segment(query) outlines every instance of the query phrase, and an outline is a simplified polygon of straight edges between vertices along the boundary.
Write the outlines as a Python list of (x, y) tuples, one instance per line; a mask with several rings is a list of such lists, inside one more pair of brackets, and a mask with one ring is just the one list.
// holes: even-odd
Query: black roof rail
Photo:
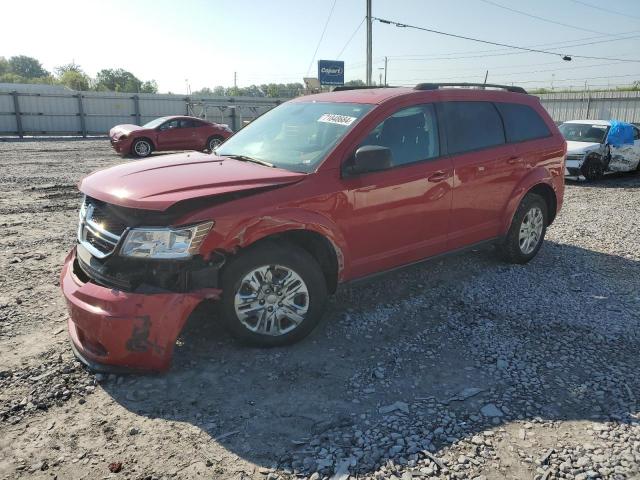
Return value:
[(497, 88), (505, 90), (510, 92), (517, 93), (527, 94), (526, 90), (523, 87), (494, 84), (476, 83), (420, 83), (413, 88), (416, 90), (436, 90), (443, 87), (484, 87)]
[(377, 86), (349, 86), (343, 85), (345, 86), (338, 86), (333, 89), (333, 91), (344, 91), (362, 89), (368, 89), (387, 88), (396, 88), (388, 85), (384, 86), (383, 85)]

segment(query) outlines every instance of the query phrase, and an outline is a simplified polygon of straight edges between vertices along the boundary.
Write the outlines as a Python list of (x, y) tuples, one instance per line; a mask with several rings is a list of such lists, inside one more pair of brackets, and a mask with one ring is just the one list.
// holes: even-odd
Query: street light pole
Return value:
[(366, 84), (371, 86), (372, 82), (372, 4), (371, 6), (372, 0), (366, 0), (366, 21), (367, 25), (366, 48)]
[(384, 85), (387, 86), (387, 72), (388, 58), (389, 57), (385, 56), (384, 77)]

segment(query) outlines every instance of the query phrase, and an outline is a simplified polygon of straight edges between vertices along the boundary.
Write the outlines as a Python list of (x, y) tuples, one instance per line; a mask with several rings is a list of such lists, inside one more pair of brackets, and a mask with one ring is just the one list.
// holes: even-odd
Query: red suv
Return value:
[(217, 300), (221, 320), (239, 339), (261, 346), (284, 345), (304, 338), (320, 322), (328, 295), (345, 282), (487, 242), (496, 243), (508, 261), (525, 264), (539, 252), (546, 231), (562, 205), (566, 143), (537, 98), (516, 87), (486, 88), (449, 88), (448, 84), (421, 84), (413, 88), (348, 89), (294, 99), (266, 113), (225, 142), (213, 154), (189, 153), (126, 164), (93, 173), (79, 184), (85, 196), (79, 215), (78, 242), (65, 261), (60, 282), (70, 310), (69, 330), (75, 354), (94, 369), (121, 367), (162, 370), (169, 367), (175, 341), (191, 311), (205, 299)]
[(213, 150), (234, 133), (227, 125), (212, 123), (198, 118), (185, 116), (170, 116), (158, 118), (142, 126), (130, 124), (118, 125), (112, 128), (109, 133), (111, 144), (115, 151), (123, 156), (130, 154), (140, 158), (147, 157), (154, 151), (195, 150)]

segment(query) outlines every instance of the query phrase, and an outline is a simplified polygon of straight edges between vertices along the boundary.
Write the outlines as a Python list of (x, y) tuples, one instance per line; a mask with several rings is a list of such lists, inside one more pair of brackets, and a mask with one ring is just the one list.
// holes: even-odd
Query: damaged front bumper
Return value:
[(170, 366), (176, 340), (188, 317), (199, 303), (205, 299), (220, 299), (221, 290), (214, 288), (202, 288), (197, 290), (182, 292), (166, 291), (150, 293), (129, 292), (100, 284), (88, 278), (79, 266), (75, 247), (66, 258), (61, 274), (61, 287), (66, 300), (70, 316), (68, 322), (69, 333), (74, 352), (82, 362), (94, 370), (103, 371), (131, 370), (136, 371), (166, 371)]

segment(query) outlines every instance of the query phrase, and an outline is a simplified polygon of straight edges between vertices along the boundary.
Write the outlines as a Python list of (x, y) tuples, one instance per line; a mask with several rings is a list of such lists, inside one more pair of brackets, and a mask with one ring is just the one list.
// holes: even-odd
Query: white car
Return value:
[(627, 143), (616, 146), (609, 141), (609, 131), (613, 122), (605, 120), (571, 120), (560, 125), (559, 129), (567, 142), (567, 158), (565, 167), (565, 176), (576, 177), (582, 176), (587, 180), (595, 180), (601, 178), (606, 172), (625, 172), (640, 170), (640, 131), (635, 125), (623, 124), (628, 128), (632, 128), (633, 138), (633, 143)]

